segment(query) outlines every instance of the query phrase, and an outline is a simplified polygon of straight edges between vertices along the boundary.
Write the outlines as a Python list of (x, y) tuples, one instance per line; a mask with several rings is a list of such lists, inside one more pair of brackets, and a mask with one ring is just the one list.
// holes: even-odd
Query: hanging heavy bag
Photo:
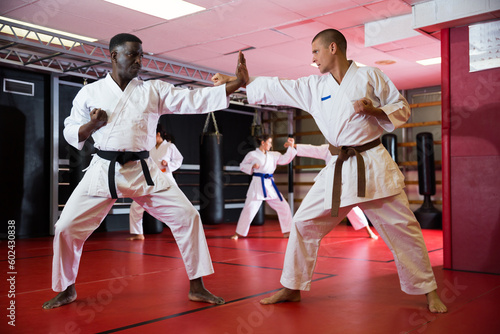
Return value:
[[(214, 113), (208, 113), (203, 131), (200, 140), (200, 214), (203, 224), (218, 224), (223, 222), (224, 218), (223, 174), (222, 143), (222, 134), (219, 133)], [(215, 132), (208, 132), (210, 118), (212, 118), (214, 124)]]
[(383, 145), (389, 153), (394, 161), (397, 163), (398, 161), (397, 140), (397, 136), (394, 134), (384, 134), (381, 139)]

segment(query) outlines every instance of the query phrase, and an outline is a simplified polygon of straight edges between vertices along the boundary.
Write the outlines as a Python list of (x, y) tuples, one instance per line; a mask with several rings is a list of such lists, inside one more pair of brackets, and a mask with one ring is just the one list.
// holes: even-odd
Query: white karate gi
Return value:
[[(176, 182), (172, 173), (182, 165), (183, 157), (177, 148), (173, 143), (164, 140), (157, 148), (156, 146), (150, 151), (150, 155), (162, 172), (164, 172), (171, 184), (176, 186)], [(131, 234), (143, 234), (143, 218), (144, 208), (134, 201), (133, 201), (130, 207), (129, 221), (130, 231)], [(161, 162), (164, 160), (167, 161), (168, 165), (164, 167)]]
[[(404, 189), (404, 178), (398, 167), (382, 144), (361, 153), (366, 167), (366, 197), (357, 197), (357, 178), (356, 157), (351, 157), (343, 163), (341, 199), (338, 217), (330, 217), (334, 170), (337, 157), (333, 157), (319, 175), (294, 216), (294, 222), (287, 248), (281, 282), (285, 287), (296, 290), (309, 290), (321, 239), (337, 225), (354, 206), (359, 206), (368, 217), (392, 252), (398, 271), (402, 290), (409, 294), (424, 294), (435, 290), (437, 286), (419, 224), (409, 206)], [(258, 104), (287, 105), (305, 110), (311, 114), (328, 142), (335, 146), (359, 146), (373, 141), (380, 137), (384, 129), (390, 131), (406, 122), (410, 114), (409, 105), (386, 75), (378, 69), (369, 67), (359, 68), (352, 62), (340, 85), (331, 74), (320, 76), (315, 75), (295, 80), (283, 80), (259, 77), (246, 86), (249, 103)], [(354, 112), (353, 102), (365, 97), (370, 99), (375, 107), (381, 108), (388, 116), (389, 122)]]
[[(265, 198), (262, 185), (262, 178), (258, 176), (253, 176), (247, 192), (246, 200), (237, 224), (236, 233), (243, 236), (247, 236), (252, 221), (264, 200), (277, 212), (281, 228), (282, 233), (286, 233), (290, 232), (292, 219), (291, 208), (282, 194), (282, 202), (272, 184), (271, 178), (264, 179), (264, 186), (267, 194)], [(271, 174), (275, 172), (277, 165), (285, 165), (290, 163), (296, 155), (296, 150), (289, 146), (284, 155), (278, 152), (269, 151), (265, 153), (258, 148), (248, 153), (244, 158), (240, 165), (240, 170), (245, 173), (251, 175), (254, 173)], [(253, 164), (258, 164), (259, 168), (253, 170)]]
[[(327, 164), (332, 157), (331, 153), (330, 153), (328, 144), (320, 145), (296, 144), (297, 156), (302, 157), (307, 157), (324, 160)], [(356, 206), (346, 215), (349, 221), (355, 230), (358, 230), (362, 228), (366, 228), (368, 226), (368, 222), (364, 214), (360, 208)]]
[[(150, 151), (156, 145), (156, 129), (159, 117), (163, 114), (172, 113), (200, 113), (227, 108), (229, 104), (224, 85), (217, 87), (194, 90), (177, 88), (170, 84), (159, 80), (141, 81), (136, 78), (130, 81), (123, 92), (109, 74), (104, 79), (84, 86), (74, 99), (70, 116), (65, 121), (64, 135), (68, 143), (81, 150), (84, 143), (78, 141), (78, 129), (90, 120), (90, 112), (95, 108), (100, 108), (106, 111), (109, 123), (92, 134), (97, 149), (108, 151)], [(151, 156), (146, 160), (154, 185), (150, 187), (146, 184), (140, 161), (130, 161), (123, 165), (116, 163), (115, 178), (118, 197), (129, 197), (141, 205), (152, 215), (169, 226), (180, 250), (190, 280), (214, 273), (203, 230), (198, 212), (178, 187), (172, 186), (168, 178), (158, 167)], [(86, 173), (68, 200), (55, 227), (52, 287), (55, 292), (64, 291), (67, 287), (75, 283), (84, 242), (99, 225), (116, 200), (111, 198), (107, 175), (110, 162), (95, 155)]]

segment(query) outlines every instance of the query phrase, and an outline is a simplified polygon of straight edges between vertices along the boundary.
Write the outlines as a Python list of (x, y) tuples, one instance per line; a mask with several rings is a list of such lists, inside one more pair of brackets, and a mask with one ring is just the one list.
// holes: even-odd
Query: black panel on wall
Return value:
[[(251, 135), (251, 127), (253, 120), (253, 115), (237, 113), (228, 111), (215, 111), (215, 116), (219, 131), (223, 136), (223, 166), (238, 166), (248, 152), (255, 149), (254, 141)], [(184, 157), (183, 164), (199, 165), (200, 136), (204, 127), (207, 115), (169, 115), (161, 116), (160, 122), (166, 131), (174, 136), (176, 145)], [(231, 183), (249, 183), (250, 177), (244, 174), (239, 175), (227, 171), (223, 176), (224, 188), (224, 200), (240, 200), (243, 204), (248, 187), (231, 185)], [(189, 200), (198, 203), (200, 199), (199, 182), (199, 174), (194, 171), (181, 171), (174, 173), (178, 184)], [(241, 209), (226, 209), (224, 213), (224, 221), (233, 223), (238, 217)], [(212, 119), (209, 123), (212, 132), (214, 129)], [(253, 112), (253, 109), (247, 109), (243, 111)]]
[[(70, 183), (69, 189), (71, 193), (76, 187), (82, 178), (84, 174), (83, 170), (89, 165), (92, 158), (92, 154), (95, 153), (94, 143), (92, 138), (87, 139), (84, 144), (83, 148), (79, 150), (68, 144), (63, 135), (64, 121), (70, 114), (73, 101), (75, 97), (82, 87), (60, 84), (59, 87), (59, 159), (65, 159), (69, 160), (69, 166), (70, 170), (67, 176), (63, 172), (59, 177), (64, 177), (66, 181)], [(62, 203), (65, 203), (68, 197), (67, 195), (65, 199)], [(68, 192), (65, 188), (62, 192)]]
[[(49, 235), (50, 222), (50, 120), (50, 77), (38, 73), (0, 67), (0, 77), (2, 84), (2, 90), (0, 91), (1, 139), (0, 143), (3, 157), (1, 167), (2, 182), (1, 201), (2, 228), (0, 233), (4, 236), (7, 230), (8, 220), (15, 220), (16, 233), (17, 237), (28, 237)], [(29, 96), (3, 92), (3, 82), (5, 78), (27, 82), (34, 84), (34, 96)]]
[[(215, 116), (219, 131), (224, 135), (223, 162), (225, 166), (229, 165), (236, 166), (240, 163), (247, 152), (254, 149), (252, 138), (250, 136), (253, 116), (225, 111), (216, 111)], [(199, 115), (177, 115), (169, 114), (161, 117), (160, 122), (166, 131), (174, 136), (175, 144), (184, 157), (183, 164), (192, 164), (199, 165), (200, 136), (203, 130), (207, 116), (207, 114)], [(213, 123), (210, 119), (210, 126), (213, 130)]]

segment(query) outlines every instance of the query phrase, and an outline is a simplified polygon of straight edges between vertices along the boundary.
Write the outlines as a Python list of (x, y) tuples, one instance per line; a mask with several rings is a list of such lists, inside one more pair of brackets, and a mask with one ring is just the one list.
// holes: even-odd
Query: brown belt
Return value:
[(336, 147), (330, 144), (329, 147), (329, 151), (334, 156), (339, 155), (335, 164), (334, 177), (334, 182), (332, 194), (332, 200), (331, 217), (338, 217), (338, 213), (340, 205), (342, 177), (342, 166), (345, 161), (352, 156), (356, 156), (357, 160), (358, 191), (358, 197), (365, 197), (366, 181), (364, 159), (360, 153), (368, 150), (377, 146), (381, 143), (380, 139), (376, 139), (376, 140), (360, 146), (351, 147), (347, 146)]

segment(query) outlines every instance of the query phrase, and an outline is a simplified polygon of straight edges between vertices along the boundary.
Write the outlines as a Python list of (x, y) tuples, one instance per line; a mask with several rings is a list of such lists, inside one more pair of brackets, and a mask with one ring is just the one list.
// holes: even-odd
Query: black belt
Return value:
[(150, 156), (148, 151), (135, 152), (107, 151), (97, 150), (97, 155), (102, 158), (110, 161), (108, 172), (108, 184), (111, 196), (114, 199), (118, 198), (116, 190), (115, 179), (115, 163), (117, 162), (123, 165), (130, 161), (135, 161), (140, 160), (144, 176), (148, 185), (153, 187), (154, 183), (149, 172), (148, 166), (145, 160)]

